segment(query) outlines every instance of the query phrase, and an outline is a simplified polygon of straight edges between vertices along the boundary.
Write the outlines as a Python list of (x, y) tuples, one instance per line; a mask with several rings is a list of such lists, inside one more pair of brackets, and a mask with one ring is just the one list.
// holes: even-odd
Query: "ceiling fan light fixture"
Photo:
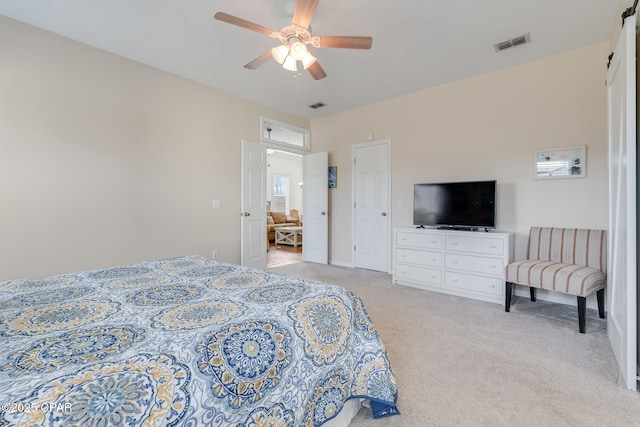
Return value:
[(305, 44), (300, 41), (294, 41), (294, 42), (290, 44), (290, 49), (289, 54), (297, 61), (302, 60), (302, 59), (308, 52), (307, 48), (306, 48)]
[(301, 61), (305, 70), (314, 63), (316, 62), (317, 58), (314, 57), (311, 53), (307, 51), (305, 55), (302, 57)]
[(218, 12), (213, 16), (217, 20), (263, 34), (273, 39), (278, 39), (283, 45), (268, 50), (252, 61), (244, 65), (245, 68), (253, 70), (273, 59), (285, 69), (295, 73), (294, 77), (301, 75), (302, 69), (307, 70), (314, 80), (324, 79), (327, 75), (317, 59), (308, 50), (306, 45), (310, 44), (316, 48), (370, 49), (372, 44), (372, 38), (363, 36), (312, 36), (311, 21), (319, 0), (291, 0), (289, 9), (293, 8), (293, 14), (290, 25), (286, 25), (278, 31), (223, 12)]
[(285, 61), (287, 57), (289, 54), (289, 47), (285, 45), (281, 45), (279, 46), (271, 49), (271, 52), (274, 59), (277, 63), (282, 65)]
[(288, 55), (282, 65), (283, 68), (289, 71), (296, 72), (297, 70), (297, 61), (290, 55)]

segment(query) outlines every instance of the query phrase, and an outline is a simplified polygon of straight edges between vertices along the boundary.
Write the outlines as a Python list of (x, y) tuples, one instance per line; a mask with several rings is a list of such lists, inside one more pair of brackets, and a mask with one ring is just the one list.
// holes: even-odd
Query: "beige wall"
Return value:
[[(186, 254), (210, 255), (217, 248), (223, 261), (240, 262), (240, 140), (259, 140), (261, 115), (308, 129), (307, 121), (61, 37), (0, 17), (0, 214), (0, 280), (54, 274)], [(221, 199), (221, 209), (212, 209), (212, 199)]]
[[(605, 68), (609, 43), (603, 43), (582, 49), (444, 85), (317, 120), (311, 121), (313, 151), (329, 151), (329, 164), (338, 166), (338, 188), (330, 190), (331, 222), (330, 261), (348, 266), (352, 263), (351, 242), (351, 145), (366, 142), (371, 132), (376, 140), (392, 139), (392, 226), (403, 226), (412, 224), (413, 184), (419, 182), (496, 179), (498, 183), (497, 208), (497, 229), (516, 232), (516, 259), (524, 258), (528, 230), (532, 225), (597, 228), (607, 228), (607, 144)], [(587, 177), (583, 179), (534, 180), (533, 150), (587, 144)], [(398, 208), (398, 200), (403, 200), (403, 208)]]
[[(258, 140), (260, 115), (308, 129), (307, 121), (4, 18), (0, 17), (0, 188), (0, 280), (45, 275), (191, 253), (208, 256), (217, 248), (223, 261), (239, 262), (240, 238), (240, 139)], [(351, 264), (351, 145), (366, 142), (368, 134), (392, 139), (392, 218), (394, 227), (411, 224), (412, 192), (414, 182), (475, 179), (498, 179), (498, 228), (517, 232), (517, 258), (523, 257), (527, 230), (532, 224), (606, 228), (607, 203), (605, 61), (609, 43), (602, 44), (411, 94), (311, 122), (313, 152), (329, 151), (330, 164), (338, 166), (338, 188), (330, 190), (331, 225), (330, 258), (335, 263)], [(532, 179), (534, 149), (587, 144), (587, 179), (537, 181)], [(220, 209), (211, 208), (213, 198), (223, 201)]]

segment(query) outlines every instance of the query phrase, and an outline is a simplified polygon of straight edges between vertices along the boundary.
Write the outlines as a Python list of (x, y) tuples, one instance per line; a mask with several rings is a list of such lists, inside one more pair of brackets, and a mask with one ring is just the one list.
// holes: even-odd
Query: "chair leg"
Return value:
[(605, 318), (604, 301), (604, 288), (596, 292), (598, 306), (599, 316), (599, 317), (603, 319)]
[(536, 302), (536, 288), (532, 287), (530, 287), (530, 298), (532, 302)]
[(579, 332), (584, 334), (585, 333), (585, 329), (586, 307), (586, 297), (578, 296), (577, 295), (578, 312), (579, 328)]
[(505, 282), (505, 310), (506, 312), (510, 312), (511, 300), (512, 293), (513, 283), (509, 282)]

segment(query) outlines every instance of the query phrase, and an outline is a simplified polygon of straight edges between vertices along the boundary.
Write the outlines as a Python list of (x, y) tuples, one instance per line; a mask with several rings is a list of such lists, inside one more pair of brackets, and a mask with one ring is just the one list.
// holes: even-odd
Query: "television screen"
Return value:
[(455, 182), (447, 183), (426, 183), (414, 185), (414, 212), (413, 223), (418, 226), (423, 225), (456, 228), (495, 228), (495, 208), (496, 180), (492, 181)]

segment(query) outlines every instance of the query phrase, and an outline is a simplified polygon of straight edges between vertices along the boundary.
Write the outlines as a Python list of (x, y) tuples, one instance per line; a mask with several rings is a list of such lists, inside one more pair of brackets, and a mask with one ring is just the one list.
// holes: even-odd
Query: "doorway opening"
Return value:
[(303, 155), (269, 148), (267, 152), (267, 237), (268, 241), (267, 252), (267, 268), (299, 262), (303, 259), (302, 233), (303, 217)]
[(302, 233), (304, 200), (303, 195), (304, 155), (310, 153), (310, 131), (267, 118), (261, 117), (261, 141), (267, 148), (267, 263), (267, 268), (303, 261)]

